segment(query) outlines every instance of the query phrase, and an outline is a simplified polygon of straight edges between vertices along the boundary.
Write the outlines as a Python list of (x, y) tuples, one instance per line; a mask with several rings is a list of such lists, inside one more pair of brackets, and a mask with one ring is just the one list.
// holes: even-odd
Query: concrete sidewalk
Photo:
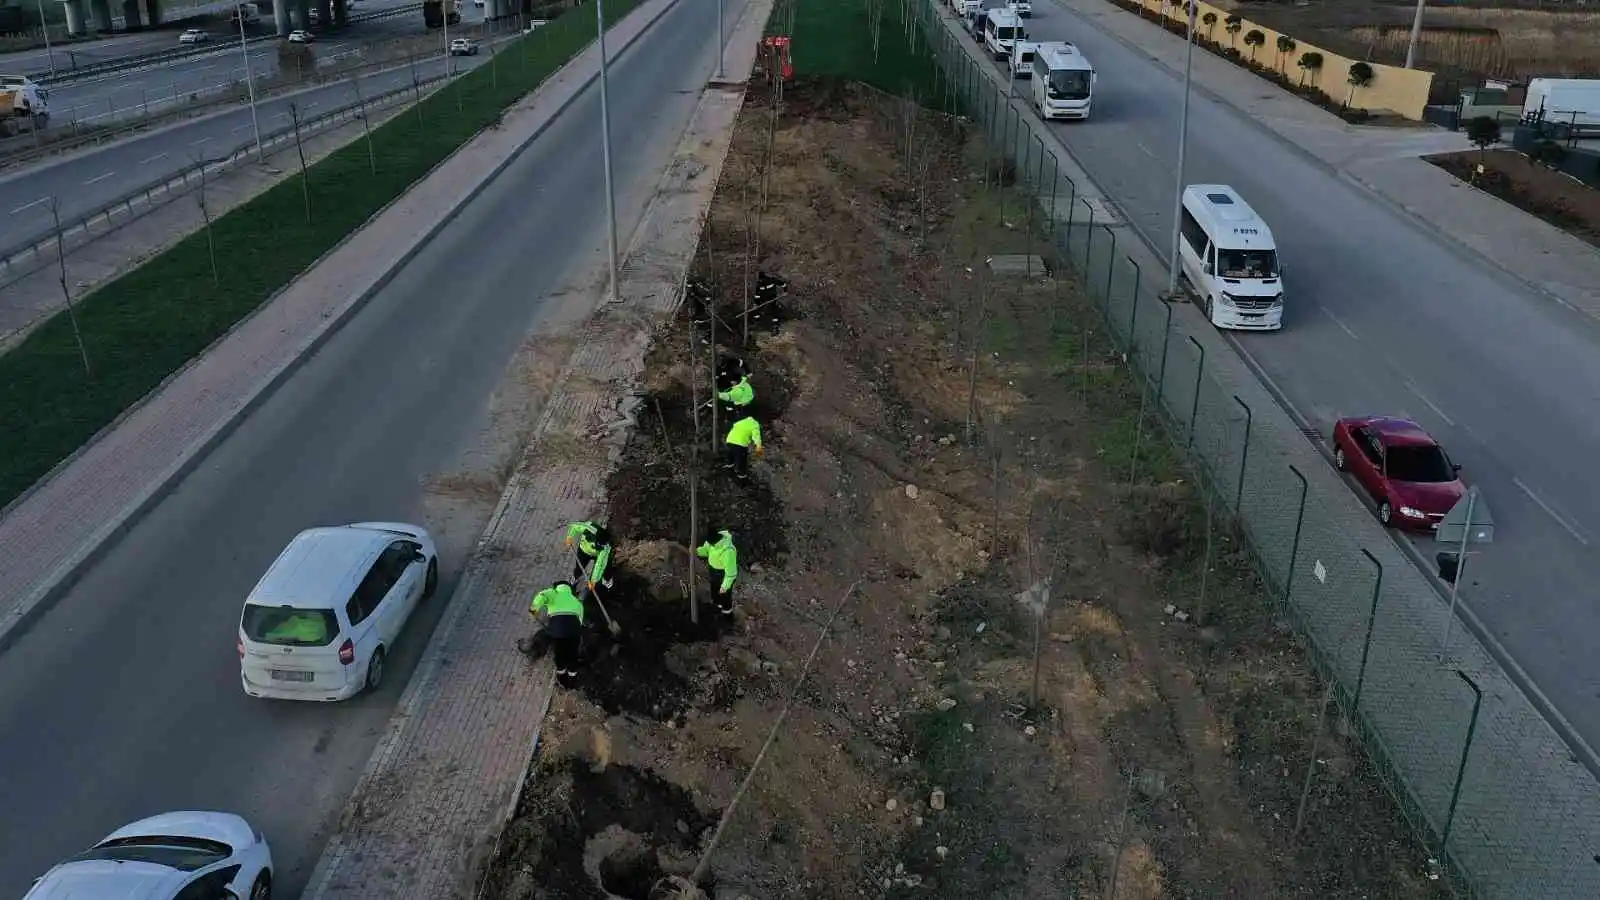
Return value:
[[(1469, 187), (1419, 156), (1471, 148), (1464, 135), (1428, 126), (1405, 128), (1348, 125), (1332, 114), (1199, 47), (1194, 54), (1193, 81), (1197, 90), (1248, 114), (1266, 128), (1408, 215), (1457, 247), (1480, 256), (1538, 292), (1570, 308), (1600, 319), (1600, 250), (1496, 198)], [(1054, 0), (1059, 5), (1094, 21), (1098, 26), (1132, 44), (1182, 78), (1185, 42), (1158, 26), (1104, 0)]]
[[(561, 569), (569, 555), (559, 541), (561, 527), (604, 506), (604, 481), (637, 418), (635, 389), (654, 328), (677, 307), (744, 99), (742, 87), (706, 89), (629, 247), (616, 303), (605, 305), (581, 328), (577, 346), (546, 406), (544, 414), (389, 726), (311, 878), (303, 900), (330, 898), (475, 897), (505, 824), (515, 809), (554, 687), (549, 661), (531, 663), (515, 644), (530, 631), (526, 607), (539, 573)], [(726, 83), (747, 80), (772, 0), (751, 3), (734, 26), (725, 65)]]

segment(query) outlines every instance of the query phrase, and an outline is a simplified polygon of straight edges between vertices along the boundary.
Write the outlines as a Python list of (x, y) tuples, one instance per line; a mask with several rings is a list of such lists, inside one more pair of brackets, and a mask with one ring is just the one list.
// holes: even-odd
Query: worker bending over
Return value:
[(589, 521), (570, 523), (566, 533), (565, 544), (570, 547), (576, 545), (576, 555), (573, 576), (574, 580), (584, 577), (585, 568), (589, 568), (587, 584), (592, 591), (598, 583), (608, 588), (613, 587), (613, 582), (605, 576), (612, 553), (612, 538), (607, 528)]
[(721, 530), (717, 543), (705, 542), (697, 550), (697, 556), (706, 559), (714, 577), (720, 572), (721, 579), (716, 591), (716, 601), (719, 612), (725, 615), (732, 615), (734, 611), (733, 589), (738, 573), (737, 552), (731, 531)]
[(535, 595), (530, 605), (530, 615), (535, 617), (546, 616), (543, 627), (552, 641), (557, 680), (569, 682), (577, 677), (581, 656), (585, 609), (581, 598), (574, 593), (570, 582), (558, 581)]
[(749, 459), (752, 449), (757, 456), (763, 455), (763, 450), (761, 427), (755, 418), (747, 414), (733, 422), (728, 432), (725, 442), (728, 448), (729, 460), (724, 466), (733, 469), (737, 478), (741, 480), (748, 478), (749, 466)]
[(756, 396), (747, 374), (740, 373), (736, 379), (727, 384), (718, 384), (716, 398), (722, 405), (722, 411), (732, 419), (742, 418), (750, 413), (750, 407)]

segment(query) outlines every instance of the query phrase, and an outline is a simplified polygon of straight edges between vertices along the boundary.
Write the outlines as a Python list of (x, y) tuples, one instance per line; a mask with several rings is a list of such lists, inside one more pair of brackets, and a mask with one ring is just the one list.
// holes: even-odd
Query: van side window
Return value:
[(1181, 234), (1196, 254), (1204, 260), (1208, 239), (1204, 229), (1185, 206), (1181, 212)]
[(373, 613), (404, 572), (413, 552), (407, 541), (397, 541), (390, 544), (379, 556), (356, 589), (346, 608), (351, 625), (358, 624)]
[(1049, 77), (1049, 70), (1041, 55), (1036, 53), (1032, 62), (1033, 73), (1035, 78), (1046, 79)]

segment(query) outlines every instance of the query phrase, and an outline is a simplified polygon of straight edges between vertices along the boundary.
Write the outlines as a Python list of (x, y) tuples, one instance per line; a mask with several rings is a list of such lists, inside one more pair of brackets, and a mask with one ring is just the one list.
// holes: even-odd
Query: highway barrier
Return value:
[[(1141, 381), (1152, 427), (1158, 417), (1187, 457), (1213, 511), (1250, 546), (1256, 571), (1278, 602), (1279, 613), (1303, 635), (1318, 672), (1331, 686), (1339, 721), (1361, 740), (1375, 769), (1438, 868), (1432, 873), (1473, 897), (1589, 900), (1600, 896), (1600, 792), (1593, 755), (1464, 605), (1459, 611), (1468, 629), (1442, 654), (1442, 635), (1450, 609), (1441, 596), (1441, 584), (1405, 541), (1366, 542), (1372, 520), (1325, 459), (1327, 438), (1294, 421), (1244, 366), (1206, 357), (1203, 343), (1174, 332), (1173, 303), (1159, 295), (1166, 281), (1155, 247), (1088, 184), (1073, 183), (1053, 148), (1057, 138), (991, 63), (977, 60), (972, 42), (951, 32), (936, 1), (913, 4), (930, 49), (946, 75), (944, 101), (976, 123), (1039, 205), (1035, 213), (1105, 316), (1095, 327), (1110, 335)], [(1285, 762), (1303, 771), (1313, 762)]]
[[(200, 45), (187, 45), (169, 50), (112, 59), (81, 65), (75, 65), (63, 71), (58, 68), (53, 75), (49, 69), (28, 73), (28, 77), (47, 86), (60, 85), (101, 75), (149, 68), (207, 54), (215, 54), (237, 49), (237, 42), (219, 36), (218, 40)], [(347, 20), (349, 24), (420, 14), (422, 3), (414, 5), (352, 16)], [(251, 45), (280, 40), (279, 35), (273, 34), (246, 38), (245, 43)]]
[[(494, 127), (505, 112), (595, 39), (595, 20), (589, 0), (529, 34), (510, 42), (471, 72), (452, 78), (408, 112), (372, 130), (371, 141), (358, 140), (270, 189), (132, 271), (98, 287), (37, 328), (0, 359), (0, 432), (12, 436), (0, 458), (0, 504), (8, 504), (273, 296), (485, 128)], [(603, 0), (612, 24), (632, 10), (637, 0)]]

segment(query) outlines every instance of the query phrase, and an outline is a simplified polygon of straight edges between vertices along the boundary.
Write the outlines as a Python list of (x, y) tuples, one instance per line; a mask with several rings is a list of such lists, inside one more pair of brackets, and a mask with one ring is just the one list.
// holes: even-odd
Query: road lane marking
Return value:
[(1357, 334), (1330, 310), (1323, 305), (1320, 309), (1339, 327), (1352, 339), (1357, 341), (1361, 340)]
[(1423, 402), (1450, 427), (1454, 428), (1457, 424), (1420, 390), (1415, 383), (1407, 379), (1404, 384), (1411, 392)]
[(1554, 509), (1528, 486), (1517, 477), (1513, 475), (1512, 482), (1521, 490), (1547, 514), (1572, 536), (1582, 544), (1587, 547), (1590, 543), (1577, 528)]
[(192, 142), (188, 145), (192, 147), (208, 142), (212, 139), (208, 136), (207, 137), (203, 137), (198, 140)]
[(1160, 160), (1155, 153), (1142, 142), (1136, 141), (1137, 146), (1144, 152), (1153, 159)]
[(11, 214), (15, 215), (38, 205), (49, 202), (50, 197), (42, 197), (28, 203), (17, 207), (11, 210)]
[(236, 133), (250, 128), (252, 124), (248, 123), (244, 123), (232, 129), (233, 132)]
[(116, 174), (113, 170), (107, 172), (83, 182), (84, 186), (92, 185), (112, 177)]
[(168, 156), (168, 152), (162, 152), (141, 161), (140, 165), (147, 165), (164, 158)]

